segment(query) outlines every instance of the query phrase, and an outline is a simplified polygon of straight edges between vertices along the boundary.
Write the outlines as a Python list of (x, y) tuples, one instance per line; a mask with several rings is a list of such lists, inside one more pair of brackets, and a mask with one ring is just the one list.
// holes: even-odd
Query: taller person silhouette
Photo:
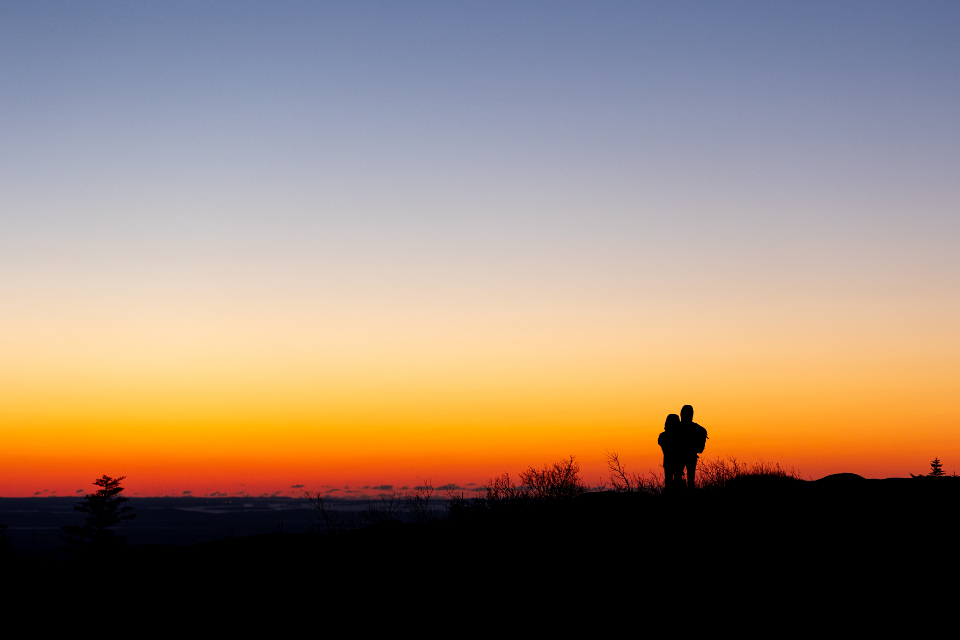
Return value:
[(693, 421), (694, 410), (691, 405), (684, 405), (681, 410), (680, 415), (679, 431), (683, 439), (683, 448), (681, 468), (686, 468), (687, 484), (690, 489), (695, 488), (695, 470), (699, 456), (704, 450), (708, 437), (706, 429)]

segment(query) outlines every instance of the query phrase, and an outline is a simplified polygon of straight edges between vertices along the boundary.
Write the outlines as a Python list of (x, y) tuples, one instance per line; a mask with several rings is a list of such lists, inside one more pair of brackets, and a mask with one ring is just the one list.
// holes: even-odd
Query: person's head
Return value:
[(669, 414), (666, 419), (665, 424), (665, 430), (676, 424), (680, 423), (680, 417), (676, 414)]
[(681, 410), (680, 419), (685, 422), (692, 420), (694, 412), (692, 405), (684, 405)]

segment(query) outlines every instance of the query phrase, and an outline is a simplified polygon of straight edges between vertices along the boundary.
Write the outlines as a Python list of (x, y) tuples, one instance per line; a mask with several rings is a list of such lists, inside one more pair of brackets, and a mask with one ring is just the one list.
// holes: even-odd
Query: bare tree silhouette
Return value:
[(426, 523), (435, 520), (437, 516), (436, 511), (429, 508), (429, 502), (434, 492), (434, 488), (429, 478), (424, 485), (415, 486), (413, 490), (405, 495), (405, 507), (412, 515), (413, 521), (419, 523)]
[(395, 491), (389, 494), (385, 493), (379, 494), (375, 500), (368, 503), (359, 513), (359, 523), (361, 526), (380, 523), (400, 519), (405, 507), (403, 497)]
[(333, 509), (333, 505), (329, 496), (325, 496), (319, 491), (312, 492), (304, 491), (303, 493), (308, 500), (315, 511), (316, 523), (312, 528), (313, 533), (321, 533), (330, 535), (341, 533), (351, 528), (351, 523), (349, 518), (343, 513)]
[(628, 472), (622, 464), (616, 451), (611, 452), (607, 451), (606, 455), (607, 459), (607, 467), (610, 474), (609, 478), (611, 485), (613, 491), (622, 493), (625, 492), (643, 492), (648, 487), (641, 474)]

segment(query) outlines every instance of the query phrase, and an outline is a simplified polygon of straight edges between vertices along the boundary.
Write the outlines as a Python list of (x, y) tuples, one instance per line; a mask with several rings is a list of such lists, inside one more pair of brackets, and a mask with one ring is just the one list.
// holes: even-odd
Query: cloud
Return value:
[(304, 487), (306, 485), (300, 484), (294, 484), (296, 485), (291, 485), (291, 487), (289, 488), (295, 489), (299, 489)]
[(39, 491), (38, 491), (33, 494), (34, 496), (39, 495), (43, 492)]
[(209, 494), (205, 494), (205, 497), (228, 497), (226, 493), (222, 492), (214, 492)]
[(389, 491), (393, 489), (393, 485), (387, 485), (385, 484), (383, 485), (367, 487), (363, 487), (366, 489), (367, 488), (374, 490), (385, 491)]
[(74, 493), (84, 493), (85, 490), (83, 489), (79, 489)]
[(183, 495), (188, 495), (192, 494), (192, 491), (188, 490), (184, 491), (183, 490)]
[(282, 492), (281, 491), (277, 491), (275, 492), (268, 497), (275, 497), (279, 496)]
[(477, 484), (470, 482), (472, 483), (467, 483), (466, 487), (467, 486), (474, 486)]
[(408, 490), (409, 488), (409, 487), (405, 485), (400, 488), (401, 491)]
[(435, 488), (436, 490), (441, 491), (464, 490), (466, 490), (466, 487), (462, 487), (453, 483), (444, 485)]
[(330, 488), (332, 489), (328, 489), (325, 493), (330, 493), (338, 491), (340, 491), (340, 489), (338, 488)]

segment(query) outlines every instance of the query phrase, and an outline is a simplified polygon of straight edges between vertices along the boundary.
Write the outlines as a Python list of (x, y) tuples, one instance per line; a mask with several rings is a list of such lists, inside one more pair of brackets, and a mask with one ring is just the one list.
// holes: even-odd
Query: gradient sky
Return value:
[(128, 475), (127, 488), (138, 495), (267, 492), (434, 481), (464, 485), (575, 454), (589, 482), (600, 482), (605, 450), (617, 450), (633, 471), (658, 468), (656, 438), (667, 414), (690, 402), (711, 438), (705, 455), (791, 464), (811, 478), (845, 470), (876, 477), (922, 472), (935, 455), (960, 472), (960, 7), (956, 2), (494, 3), (5, 2), (0, 5), (0, 495), (71, 494), (102, 474)]

